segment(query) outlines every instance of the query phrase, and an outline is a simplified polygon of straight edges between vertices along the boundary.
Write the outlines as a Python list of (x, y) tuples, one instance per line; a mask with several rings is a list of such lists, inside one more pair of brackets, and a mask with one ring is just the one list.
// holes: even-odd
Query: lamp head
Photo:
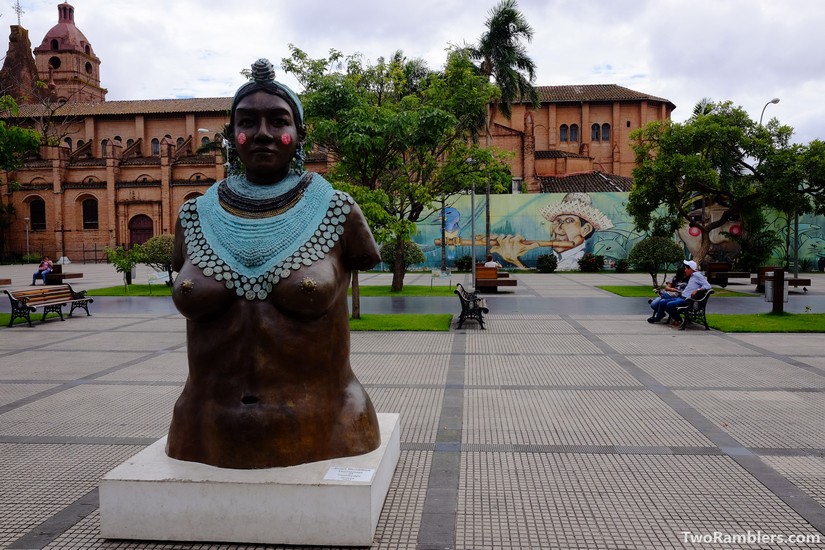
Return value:
[(776, 97), (772, 99), (771, 98), (770, 103), (774, 104), (778, 104), (780, 102), (780, 98)]

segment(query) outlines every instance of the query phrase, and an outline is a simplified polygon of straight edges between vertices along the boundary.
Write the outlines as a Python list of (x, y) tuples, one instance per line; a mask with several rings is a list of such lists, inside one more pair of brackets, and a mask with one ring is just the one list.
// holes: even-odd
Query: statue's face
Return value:
[(290, 105), (280, 97), (261, 90), (243, 98), (236, 107), (234, 118), (234, 142), (239, 157), (246, 167), (247, 177), (251, 182), (265, 184), (280, 180), (287, 174), (291, 160), (295, 153), (299, 143), (299, 134)]

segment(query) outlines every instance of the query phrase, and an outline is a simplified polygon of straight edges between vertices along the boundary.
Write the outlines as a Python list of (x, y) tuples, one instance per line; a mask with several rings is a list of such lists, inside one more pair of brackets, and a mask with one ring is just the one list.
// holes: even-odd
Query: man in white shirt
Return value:
[(692, 260), (684, 260), (685, 270), (685, 275), (689, 277), (687, 284), (679, 297), (672, 300), (666, 304), (665, 309), (672, 320), (672, 325), (676, 326), (680, 325), (682, 321), (676, 310), (679, 307), (685, 305), (688, 298), (695, 297), (698, 291), (703, 290), (710, 290), (711, 286), (703, 274), (698, 269), (696, 262)]

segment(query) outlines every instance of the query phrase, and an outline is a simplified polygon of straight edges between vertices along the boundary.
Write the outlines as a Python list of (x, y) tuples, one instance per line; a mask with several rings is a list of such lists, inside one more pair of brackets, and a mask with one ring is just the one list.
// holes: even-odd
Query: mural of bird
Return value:
[[(449, 243), (457, 243), (459, 238), (459, 231), (460, 213), (456, 208), (450, 207), (444, 208), (445, 240)], [(455, 244), (451, 244), (447, 246), (447, 259), (454, 260), (456, 256), (455, 249)]]

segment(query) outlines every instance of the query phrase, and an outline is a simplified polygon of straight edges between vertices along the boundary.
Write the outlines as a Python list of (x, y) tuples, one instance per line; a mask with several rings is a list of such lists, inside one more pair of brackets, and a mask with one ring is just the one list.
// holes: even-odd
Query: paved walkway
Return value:
[[(402, 452), (372, 548), (540, 549), (779, 548), (825, 549), (825, 360), (821, 335), (731, 335), (701, 330), (678, 331), (644, 322), (645, 301), (613, 298), (593, 286), (643, 276), (574, 275), (522, 276), (515, 294), (492, 296), (488, 330), (480, 331), (472, 321), (448, 333), (353, 333), (352, 365), (380, 411), (402, 414)], [(92, 316), (0, 330), (0, 546), (11, 548), (248, 548), (252, 546), (141, 543), (100, 540), (97, 486), (100, 476), (167, 432), (172, 406), (186, 377), (185, 323), (164, 298), (135, 300), (94, 300)], [(818, 274), (810, 293), (791, 296), (789, 304), (821, 304), (825, 282)], [(84, 282), (105, 285), (111, 276), (84, 265)], [(713, 305), (747, 301), (771, 309), (761, 298), (717, 299)], [(363, 274), (362, 283), (385, 281), (388, 276)], [(382, 308), (403, 307), (385, 298)], [(409, 299), (404, 307), (415, 310), (418, 299)], [(808, 542), (789, 542), (799, 535)]]

